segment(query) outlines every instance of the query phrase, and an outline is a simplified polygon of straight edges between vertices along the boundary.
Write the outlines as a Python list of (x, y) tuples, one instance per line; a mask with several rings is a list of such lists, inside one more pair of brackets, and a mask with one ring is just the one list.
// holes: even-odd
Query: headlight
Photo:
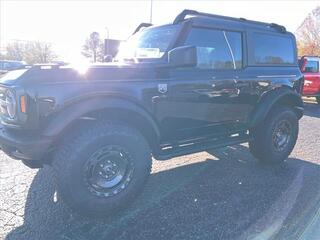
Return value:
[(6, 103), (7, 111), (8, 114), (11, 119), (14, 119), (16, 115), (16, 108), (17, 102), (15, 96), (12, 91), (8, 90), (7, 89), (6, 96), (6, 100), (5, 98)]

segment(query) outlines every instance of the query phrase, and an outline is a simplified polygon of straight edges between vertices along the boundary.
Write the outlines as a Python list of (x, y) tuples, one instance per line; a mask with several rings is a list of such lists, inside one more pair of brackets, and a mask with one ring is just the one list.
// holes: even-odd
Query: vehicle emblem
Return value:
[(161, 93), (166, 93), (167, 91), (167, 84), (158, 84), (158, 91)]

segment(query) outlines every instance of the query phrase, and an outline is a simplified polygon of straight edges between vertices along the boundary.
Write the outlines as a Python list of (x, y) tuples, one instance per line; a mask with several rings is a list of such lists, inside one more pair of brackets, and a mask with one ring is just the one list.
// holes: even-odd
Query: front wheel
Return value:
[(294, 111), (290, 108), (285, 106), (275, 106), (268, 115), (264, 122), (254, 129), (251, 130), (250, 133), (253, 139), (249, 144), (250, 151), (254, 156), (263, 162), (268, 163), (281, 163), (289, 156), (293, 149), (297, 140), (299, 128), (298, 118)]
[(64, 143), (54, 156), (53, 165), (57, 178), (58, 193), (61, 198), (70, 208), (83, 215), (103, 217), (128, 205), (140, 191), (148, 178), (151, 168), (151, 153), (147, 142), (143, 136), (136, 130), (121, 123), (101, 122), (97, 122), (96, 124), (84, 129)]

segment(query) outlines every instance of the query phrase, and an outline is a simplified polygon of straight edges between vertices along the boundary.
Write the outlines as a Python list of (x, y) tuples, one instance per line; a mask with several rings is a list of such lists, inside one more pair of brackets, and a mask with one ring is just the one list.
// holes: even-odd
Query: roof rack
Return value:
[(286, 28), (284, 26), (273, 23), (266, 23), (257, 21), (249, 20), (248, 20), (244, 18), (235, 18), (226, 16), (211, 14), (199, 12), (198, 11), (185, 9), (178, 15), (177, 16), (174, 21), (173, 24), (177, 24), (177, 23), (181, 22), (187, 18), (185, 17), (189, 15), (194, 16), (200, 16), (207, 17), (225, 19), (225, 20), (240, 21), (255, 24), (267, 26), (277, 29), (281, 32), (286, 32)]
[(143, 23), (139, 24), (139, 25), (135, 30), (133, 33), (134, 34), (138, 32), (141, 28), (144, 28), (152, 26), (154, 24), (148, 23)]
[(269, 26), (277, 29), (281, 32), (285, 33), (286, 32), (286, 28), (284, 26), (274, 23), (270, 23)]
[(314, 55), (304, 55), (300, 57), (303, 58), (308, 57), (311, 58), (320, 58), (320, 56)]

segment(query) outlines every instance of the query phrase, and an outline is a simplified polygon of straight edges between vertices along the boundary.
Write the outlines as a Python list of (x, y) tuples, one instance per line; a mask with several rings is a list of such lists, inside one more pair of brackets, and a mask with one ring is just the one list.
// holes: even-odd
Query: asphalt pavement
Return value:
[(162, 162), (158, 161), (153, 162), (152, 174), (142, 195), (126, 209), (116, 215), (108, 216), (104, 219), (89, 219), (70, 212), (55, 193), (52, 170), (48, 167), (38, 170), (29, 169), (22, 164), (0, 153), (0, 239), (14, 240), (19, 239), (75, 239), (79, 240), (86, 239), (218, 239), (304, 239), (306, 233), (310, 233), (310, 228), (316, 224), (320, 206), (320, 106), (310, 101), (306, 104), (305, 116), (300, 122), (300, 132), (298, 142), (292, 154), (283, 166), (270, 166), (261, 164), (250, 155), (246, 144), (185, 156)]

